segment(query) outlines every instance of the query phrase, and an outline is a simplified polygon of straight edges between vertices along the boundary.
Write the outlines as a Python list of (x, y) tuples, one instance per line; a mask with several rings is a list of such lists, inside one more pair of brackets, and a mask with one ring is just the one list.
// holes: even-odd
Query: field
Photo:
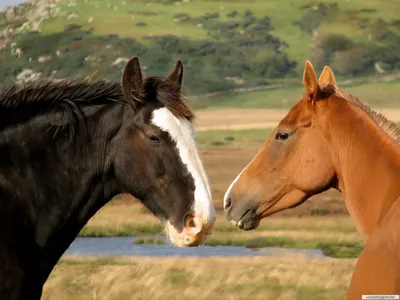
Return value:
[(135, 299), (139, 300), (156, 299), (236, 299), (262, 299), (287, 300), (292, 299), (305, 300), (313, 299), (340, 300), (345, 299), (347, 287), (355, 259), (342, 260), (332, 259), (310, 261), (301, 257), (259, 258), (216, 258), (201, 259), (163, 258), (159, 259), (145, 258), (140, 259), (120, 257), (118, 258), (92, 259), (67, 258), (62, 260), (56, 267), (45, 287), (44, 300), (68, 300), (109, 299), (118, 300)]
[[(64, 257), (56, 267), (45, 286), (44, 299), (161, 299), (193, 299), (193, 295), (200, 299), (344, 299), (355, 262), (362, 248), (362, 240), (348, 214), (341, 196), (337, 191), (331, 190), (315, 196), (296, 208), (282, 212), (262, 221), (258, 229), (250, 232), (240, 231), (226, 222), (223, 215), (222, 200), (227, 187), (236, 176), (251, 159), (277, 123), (288, 111), (269, 101), (289, 98), (292, 104), (301, 93), (301, 89), (291, 91), (281, 90), (241, 94), (233, 96), (240, 100), (229, 102), (229, 96), (219, 98), (214, 106), (196, 111), (197, 138), (204, 164), (210, 179), (214, 201), (217, 211), (217, 222), (214, 233), (207, 241), (206, 245), (234, 245), (255, 248), (270, 247), (293, 248), (319, 248), (330, 258), (322, 259), (305, 257), (301, 255), (285, 254), (276, 257), (214, 258), (158, 258), (110, 257), (98, 258)], [(152, 214), (135, 199), (128, 195), (119, 195), (95, 215), (81, 232), (80, 236), (142, 236), (138, 243), (154, 243), (150, 236), (163, 235), (163, 226)], [(386, 99), (395, 95), (399, 89), (399, 83), (374, 83), (369, 85), (349, 87), (350, 91), (384, 112), (389, 119), (400, 123), (400, 106), (390, 102), (377, 102), (377, 99)]]

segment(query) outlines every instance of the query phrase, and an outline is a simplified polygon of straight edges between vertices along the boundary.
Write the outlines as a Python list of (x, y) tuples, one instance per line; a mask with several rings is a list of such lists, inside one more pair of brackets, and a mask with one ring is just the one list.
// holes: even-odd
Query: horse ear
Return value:
[(326, 84), (332, 84), (336, 85), (336, 82), (335, 77), (332, 70), (327, 66), (325, 66), (318, 80), (320, 82)]
[(318, 90), (318, 83), (315, 71), (310, 61), (308, 59), (305, 63), (305, 67), (303, 75), (303, 83), (308, 96), (310, 101), (314, 102), (316, 99), (317, 94)]
[(126, 99), (137, 100), (141, 92), (143, 82), (143, 78), (140, 66), (138, 57), (135, 56), (128, 61), (125, 66), (123, 72), (121, 83), (123, 93)]
[(180, 86), (182, 85), (183, 71), (183, 65), (181, 61), (182, 60), (178, 60), (176, 64), (175, 69), (169, 74), (168, 79), (180, 85)]

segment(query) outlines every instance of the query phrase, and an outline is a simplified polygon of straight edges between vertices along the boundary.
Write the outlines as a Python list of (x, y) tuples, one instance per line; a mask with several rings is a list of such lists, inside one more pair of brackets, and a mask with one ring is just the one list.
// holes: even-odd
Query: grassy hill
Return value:
[[(351, 39), (361, 41), (365, 39), (376, 21), (380, 20), (388, 22), (400, 21), (400, 13), (398, 1), (392, 0), (383, 2), (377, 0), (367, 1), (357, 0), (321, 1), (299, 0), (277, 0), (265, 1), (261, 0), (243, 1), (234, 0), (216, 1), (211, 0), (173, 1), (164, 0), (156, 1), (102, 1), (89, 1), (77, 0), (75, 6), (61, 5), (63, 11), (67, 14), (76, 14), (77, 16), (73, 23), (82, 24), (86, 29), (93, 28), (95, 34), (117, 34), (122, 37), (132, 37), (144, 42), (147, 36), (170, 35), (197, 40), (210, 38), (206, 28), (197, 26), (207, 22), (204, 16), (218, 13), (220, 21), (226, 22), (240, 19), (240, 14), (248, 10), (254, 13), (256, 17), (270, 17), (273, 28), (270, 32), (284, 41), (288, 46), (286, 51), (292, 59), (301, 64), (308, 57), (311, 40), (310, 30), (317, 29), (321, 33), (331, 33), (342, 34)], [(44, 21), (42, 25), (43, 34), (47, 34), (62, 31), (65, 25), (72, 22), (63, 16)], [(177, 16), (185, 14), (193, 18), (199, 18), (198, 22), (185, 22)], [(233, 17), (227, 16), (235, 10), (238, 14)], [(89, 17), (93, 17), (93, 23), (88, 23)], [(148, 24), (146, 26), (137, 26), (138, 23)], [(296, 21), (301, 24), (297, 26)], [(365, 29), (360, 28), (367, 25)]]
[(191, 94), (221, 91), (241, 87), (265, 85), (301, 75), (305, 59), (311, 59), (319, 71), (325, 63), (330, 65), (340, 78), (392, 73), (400, 70), (400, 13), (397, 0), (378, 1), (348, 0), (326, 1), (296, 0), (255, 0), (249, 1), (227, 0), (218, 1), (180, 0), (37, 0), (0, 13), (0, 28), (4, 35), (0, 41), (2, 70), (0, 80), (20, 80), (37, 76), (60, 78), (71, 76), (85, 76), (97, 71), (100, 76), (118, 79), (125, 59), (134, 55), (140, 56), (146, 74), (166, 74), (178, 58), (183, 60), (185, 68), (185, 85)]

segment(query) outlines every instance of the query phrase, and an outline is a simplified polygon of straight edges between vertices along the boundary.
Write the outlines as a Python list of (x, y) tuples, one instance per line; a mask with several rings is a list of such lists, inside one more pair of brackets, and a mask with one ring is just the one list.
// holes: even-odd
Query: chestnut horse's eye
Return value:
[(284, 132), (279, 132), (275, 135), (275, 139), (277, 140), (281, 140), (284, 141), (288, 139), (289, 138), (289, 134)]
[(161, 142), (161, 141), (158, 137), (154, 136), (149, 136), (149, 142), (153, 144), (160, 144)]

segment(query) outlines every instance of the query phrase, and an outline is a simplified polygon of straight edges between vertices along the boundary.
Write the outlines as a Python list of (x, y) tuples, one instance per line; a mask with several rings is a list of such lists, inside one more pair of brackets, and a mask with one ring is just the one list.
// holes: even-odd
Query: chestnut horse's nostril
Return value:
[(244, 221), (243, 223), (241, 219), (237, 224), (237, 227), (241, 229), (243, 229), (245, 224), (244, 225)]
[(231, 206), (232, 200), (231, 196), (230, 195), (225, 199), (224, 208), (225, 210), (229, 208)]

